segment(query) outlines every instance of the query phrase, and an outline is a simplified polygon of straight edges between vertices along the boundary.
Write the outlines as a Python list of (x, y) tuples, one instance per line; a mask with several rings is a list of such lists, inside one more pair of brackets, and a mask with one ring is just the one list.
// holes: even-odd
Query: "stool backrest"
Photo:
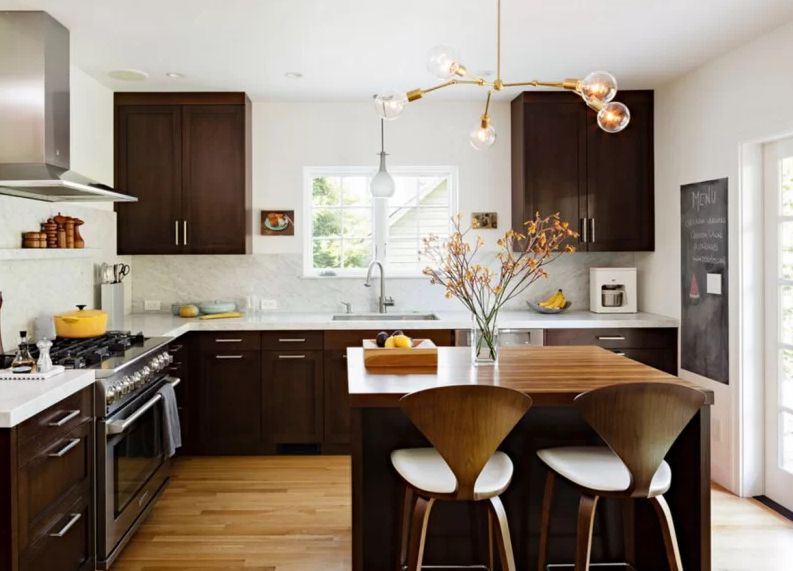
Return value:
[(474, 485), (483, 468), (502, 442), (531, 406), (531, 398), (518, 391), (501, 387), (482, 385), (462, 385), (433, 388), (415, 392), (404, 396), (400, 401), (401, 408), (419, 430), (430, 442), (447, 463), (457, 480), (457, 488), (454, 494), (455, 499), (466, 500), (474, 499)]
[(584, 418), (627, 467), (631, 475), (631, 484), (627, 491), (633, 497), (648, 497), (652, 479), (674, 442), (705, 401), (704, 393), (696, 389), (673, 383), (639, 382), (611, 386), (586, 392), (576, 397), (575, 404)]

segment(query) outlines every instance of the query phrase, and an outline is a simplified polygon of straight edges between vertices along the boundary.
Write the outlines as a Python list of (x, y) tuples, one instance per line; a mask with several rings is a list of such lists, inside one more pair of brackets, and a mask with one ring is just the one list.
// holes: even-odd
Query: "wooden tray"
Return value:
[(402, 368), (409, 369), (423, 368), (430, 369), (437, 369), (437, 346), (429, 339), (412, 339), (413, 348), (382, 348), (378, 347), (375, 340), (364, 339), (363, 343), (364, 363), (366, 369), (374, 369), (389, 368), (391, 373), (396, 369)]

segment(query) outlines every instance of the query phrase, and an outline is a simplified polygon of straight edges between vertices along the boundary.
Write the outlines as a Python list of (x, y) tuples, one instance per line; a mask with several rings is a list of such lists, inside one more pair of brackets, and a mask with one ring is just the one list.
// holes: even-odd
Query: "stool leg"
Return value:
[(416, 498), (415, 494), (410, 486), (405, 485), (403, 488), (403, 502), (401, 515), (401, 519), (399, 523), (399, 555), (397, 571), (403, 571), (407, 559), (409, 536), (411, 517), (413, 511)]
[(428, 499), (418, 496), (415, 501), (411, 517), (409, 546), (408, 550), (407, 571), (421, 571), (426, 535), (427, 525), (432, 507), (435, 500), (431, 498)]
[(488, 499), (488, 508), (495, 523), (494, 528), (501, 565), (501, 571), (516, 571), (516, 567), (507, 517), (503, 504), (498, 496)]
[(579, 504), (578, 522), (577, 529), (577, 539), (575, 571), (588, 571), (590, 562), (592, 536), (598, 496), (591, 496), (582, 494)]
[(487, 512), (488, 532), (488, 571), (494, 571), (494, 540), (493, 542), (494, 534), (494, 527), (493, 516), (488, 506)]
[(671, 512), (667, 502), (661, 494), (660, 496), (649, 498), (653, 506), (659, 519), (663, 535), (669, 567), (671, 571), (682, 571), (683, 568)]
[(538, 562), (538, 571), (546, 571), (550, 537), (550, 528), (552, 508), (554, 496), (556, 477), (554, 471), (548, 471), (546, 476), (542, 508), (540, 534)]

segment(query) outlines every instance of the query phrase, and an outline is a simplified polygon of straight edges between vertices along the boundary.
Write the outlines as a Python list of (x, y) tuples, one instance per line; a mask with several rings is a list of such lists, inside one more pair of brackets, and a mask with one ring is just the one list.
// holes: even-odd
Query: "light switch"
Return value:
[(707, 273), (706, 293), (716, 295), (722, 295), (722, 274)]

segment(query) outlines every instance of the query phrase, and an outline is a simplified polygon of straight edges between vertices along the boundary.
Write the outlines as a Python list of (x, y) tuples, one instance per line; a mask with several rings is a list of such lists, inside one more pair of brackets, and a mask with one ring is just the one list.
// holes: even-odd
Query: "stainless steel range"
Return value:
[(97, 380), (95, 390), (97, 480), (96, 484), (97, 568), (108, 569), (152, 507), (169, 480), (170, 462), (164, 450), (163, 417), (163, 402), (159, 392), (165, 383), (179, 384), (180, 380), (167, 374), (173, 357), (166, 350), (171, 338), (145, 338), (140, 334), (112, 332), (104, 336), (80, 340), (56, 338), (51, 351), (52, 362), (71, 368), (94, 368)]

